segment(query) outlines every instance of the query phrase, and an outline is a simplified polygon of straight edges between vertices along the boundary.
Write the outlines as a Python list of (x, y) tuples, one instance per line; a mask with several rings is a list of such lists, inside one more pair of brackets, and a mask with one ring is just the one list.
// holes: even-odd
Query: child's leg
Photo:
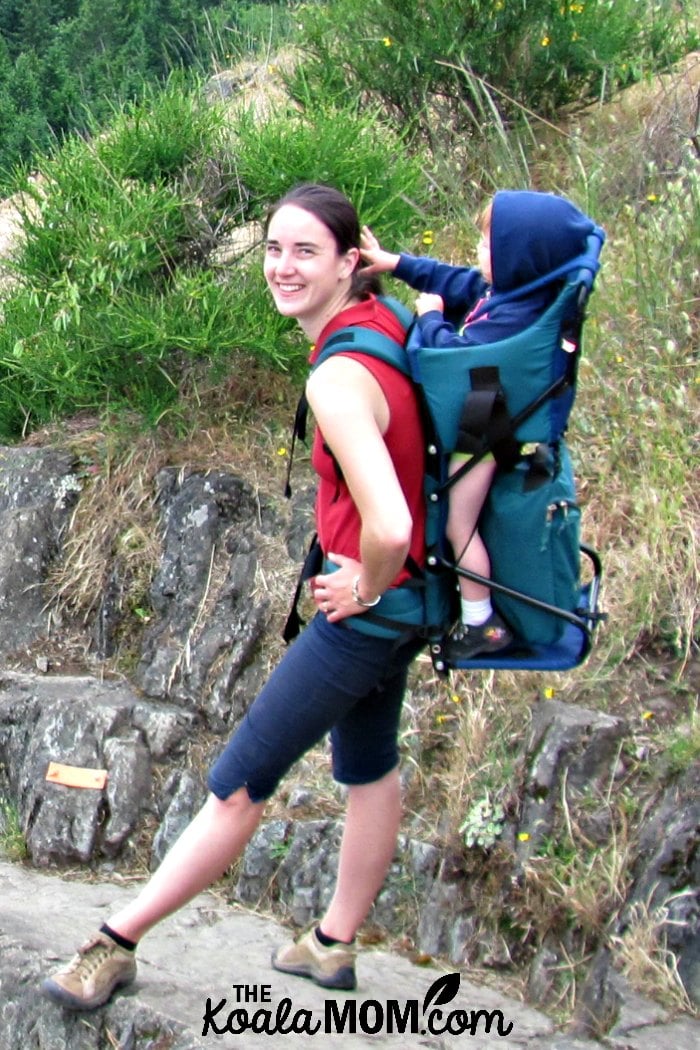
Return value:
[[(477, 573), (486, 578), (490, 578), (490, 560), (484, 544), (476, 528), (480, 512), (486, 498), (496, 467), (494, 460), (488, 459), (478, 463), (453, 486), (450, 493), (447, 533), (459, 566)], [(461, 599), (461, 622), (451, 632), (446, 649), (447, 658), (453, 666), (466, 666), (465, 662), (477, 656), (496, 652), (512, 642), (512, 634), (492, 606), (490, 587), (459, 576)], [(454, 472), (465, 459), (458, 454), (450, 462), (450, 473)]]
[[(450, 492), (448, 518), (446, 532), (459, 565), (485, 577), (490, 576), (490, 562), (488, 552), (477, 530), (477, 522), (495, 472), (496, 464), (491, 458), (477, 464), (454, 485)], [(490, 590), (487, 586), (460, 576), (459, 584), (462, 601), (463, 622), (475, 625), (483, 623), (491, 616)], [(451, 475), (464, 461), (464, 457), (454, 456), (450, 464)]]

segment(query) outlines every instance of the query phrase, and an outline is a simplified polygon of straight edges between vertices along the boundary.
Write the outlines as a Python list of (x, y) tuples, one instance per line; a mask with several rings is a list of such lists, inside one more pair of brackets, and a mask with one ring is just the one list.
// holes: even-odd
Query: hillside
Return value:
[[(663, 906), (628, 925), (635, 937), (616, 924), (633, 876), (631, 865), (653, 803), (697, 777), (700, 749), (697, 700), (700, 671), (697, 646), (698, 496), (687, 467), (696, 451), (697, 383), (692, 370), (697, 337), (697, 274), (691, 217), (699, 208), (696, 130), (699, 59), (695, 54), (670, 76), (557, 126), (533, 124), (528, 176), (540, 188), (564, 188), (597, 214), (608, 232), (603, 271), (592, 303), (571, 439), (584, 507), (584, 536), (603, 553), (605, 574), (604, 605), (609, 617), (585, 666), (568, 675), (455, 675), (447, 685), (420, 666), (405, 731), (408, 836), (429, 837), (465, 895), (445, 899), (448, 915), (463, 905), (473, 883), (503, 940), (473, 947), (478, 966), (509, 971), (522, 981), (533, 958), (554, 950), (566, 977), (544, 996), (551, 1012), (571, 1013), (587, 963), (612, 929), (619, 962), (647, 993), (692, 1010), (666, 952)], [(184, 272), (188, 283), (164, 280), (159, 257), (155, 298), (123, 231), (125, 287), (114, 296), (108, 271), (91, 283), (49, 274), (42, 311), (47, 337), (42, 347), (64, 355), (53, 370), (66, 411), (44, 410), (51, 372), (22, 374), (21, 396), (2, 401), (7, 447), (68, 450), (78, 460), (81, 490), (45, 590), (51, 630), (32, 645), (5, 655), (5, 669), (21, 672), (49, 669), (133, 682), (159, 611), (154, 606), (152, 585), (164, 551), (158, 499), (166, 481), (226, 470), (249, 484), (262, 534), (253, 594), (270, 609), (251, 677), (235, 684), (235, 695), (248, 694), (279, 651), (278, 630), (287, 606), (306, 517), (308, 463), (298, 458), (299, 499), (290, 510), (280, 498), (288, 456), (288, 434), (306, 350), (269, 319), (253, 274), (235, 261), (250, 258), (251, 211), (234, 223), (230, 199), (221, 207), (225, 149), (219, 150), (189, 198), (186, 230), (170, 198), (158, 197), (160, 229), (175, 230), (168, 275)], [(485, 799), (501, 801), (515, 828), (524, 807), (522, 747), (537, 716), (559, 702), (625, 725), (607, 794), (574, 813), (559, 807), (550, 838), (531, 865), (531, 880), (515, 902), (504, 889), (504, 852), (467, 850), (460, 829), (471, 806)], [(226, 120), (237, 129), (241, 102), (257, 107), (241, 152), (265, 140), (266, 122), (282, 113), (284, 81), (270, 72), (281, 59), (216, 77), (208, 92), (234, 96)], [(86, 382), (70, 401), (71, 352), (88, 373), (98, 338), (115, 343), (132, 323), (144, 348), (142, 373), (168, 379), (144, 393), (120, 362), (91, 389)], [(319, 753), (279, 800), (270, 820), (332, 819), (339, 804)], [(459, 215), (430, 213), (431, 251), (456, 259), (470, 254), (470, 198)], [(95, 652), (95, 629), (107, 583), (119, 577), (122, 587), (111, 650)], [(3, 349), (4, 368), (19, 344), (34, 346), (36, 317), (9, 284), (5, 314), (23, 328)], [(88, 240), (97, 225), (93, 213), (68, 248), (93, 278), (102, 261), (98, 251), (117, 242), (110, 229), (102, 244)], [(202, 733), (193, 740), (187, 763), (199, 775), (222, 727), (205, 703)], [(149, 867), (153, 822), (150, 816), (120, 864), (129, 877)], [(230, 550), (217, 548), (200, 606), (204, 616), (229, 567)], [(174, 288), (182, 297), (177, 313), (148, 326), (135, 309), (141, 299), (153, 315)], [(41, 173), (61, 179), (93, 177), (78, 146), (65, 164)], [(16, 210), (5, 204), (2, 237), (21, 256)], [(41, 248), (52, 235), (20, 201), (20, 215)], [(109, 383), (128, 391), (116, 414), (99, 411)], [(424, 235), (399, 215), (386, 237), (413, 236), (419, 251)], [(70, 193), (53, 205), (38, 180), (33, 207), (48, 201), (49, 221), (60, 215)], [(244, 330), (245, 317), (232, 311), (246, 298), (265, 320)], [(123, 141), (107, 137), (101, 158), (123, 164)], [(232, 305), (226, 328), (214, 327), (222, 287)], [(161, 699), (188, 705), (187, 688), (178, 697), (175, 676)], [(130, 199), (150, 219), (153, 200), (134, 193)], [(186, 357), (206, 319), (208, 344)], [(19, 282), (27, 280), (37, 252), (19, 265)], [(140, 178), (128, 167), (123, 181), (131, 193)], [(87, 203), (93, 207), (103, 187), (96, 182)], [(507, 958), (518, 942), (525, 947), (519, 959)], [(191, 262), (205, 259), (205, 279)], [(272, 343), (278, 358), (257, 351)], [(299, 794), (310, 785), (311, 797), (299, 804)], [(244, 244), (228, 252), (242, 229)], [(155, 343), (164, 330), (167, 354)], [(128, 113), (119, 134), (131, 130)], [(516, 182), (523, 171), (504, 172)]]

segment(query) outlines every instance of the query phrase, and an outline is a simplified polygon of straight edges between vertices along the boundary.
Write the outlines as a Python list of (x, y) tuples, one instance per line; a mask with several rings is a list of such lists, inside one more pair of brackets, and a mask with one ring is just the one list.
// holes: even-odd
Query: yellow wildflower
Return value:
[(385, 36), (382, 40), (383, 45), (388, 48), (389, 47), (391, 47), (393, 42), (391, 38), (387, 36)]
[(543, 692), (545, 699), (552, 699), (555, 694), (555, 689), (552, 687), (546, 687)]
[(434, 241), (434, 235), (432, 230), (425, 230), (422, 236), (422, 243), (427, 246), (433, 245)]
[(522, 842), (526, 842), (530, 840), (530, 834), (526, 832), (522, 832), (518, 834), (518, 840)]
[(277, 454), (278, 456), (283, 457), (287, 455), (287, 449), (283, 446), (279, 448), (278, 447)]
[(542, 47), (548, 47), (550, 43), (550, 37), (546, 34), (541, 40), (540, 42)]
[(648, 711), (647, 709), (642, 715), (642, 719), (648, 721), (652, 719), (653, 719), (654, 715), (653, 711)]

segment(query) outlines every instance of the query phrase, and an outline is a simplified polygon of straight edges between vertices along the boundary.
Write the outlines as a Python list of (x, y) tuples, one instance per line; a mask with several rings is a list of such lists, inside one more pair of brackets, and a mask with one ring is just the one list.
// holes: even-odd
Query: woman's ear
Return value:
[(350, 277), (356, 269), (360, 261), (360, 252), (359, 248), (352, 247), (344, 254), (340, 272), (341, 280)]

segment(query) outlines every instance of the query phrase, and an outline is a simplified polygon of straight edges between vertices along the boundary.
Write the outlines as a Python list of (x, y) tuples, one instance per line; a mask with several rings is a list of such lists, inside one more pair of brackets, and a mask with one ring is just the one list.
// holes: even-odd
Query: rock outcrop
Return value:
[[(271, 630), (270, 602), (257, 584), (262, 543), (271, 538), (298, 558), (308, 517), (308, 494), (304, 492), (286, 515), (262, 504), (245, 480), (229, 472), (164, 469), (155, 478), (153, 499), (161, 518), (162, 554), (150, 588), (150, 615), (131, 674), (100, 674), (125, 614), (116, 572), (105, 571), (105, 591), (85, 629), (95, 662), (80, 674), (50, 674), (28, 668), (5, 670), (0, 679), (0, 831), (14, 820), (23, 836), (31, 866), (113, 871), (146, 856), (153, 868), (205, 798), (204, 771), (221, 741), (242, 717), (267, 672), (265, 653)], [(546, 1004), (567, 948), (555, 937), (520, 929), (513, 919), (538, 877), (537, 864), (563, 819), (589, 844), (604, 845), (615, 832), (608, 803), (617, 781), (629, 728), (621, 718), (554, 701), (537, 702), (515, 760), (514, 801), (497, 826), (493, 841), (468, 850), (441, 834), (403, 834), (392, 869), (370, 920), (397, 939), (409, 932), (418, 954), (445, 958), (451, 964), (497, 968), (528, 964), (530, 995)], [(589, 1011), (613, 1026), (621, 1008), (606, 942), (623, 937), (641, 908), (663, 913), (663, 932), (690, 1000), (699, 1003), (697, 943), (700, 908), (698, 769), (670, 780), (647, 816), (630, 869), (629, 896), (615, 929), (602, 930), (587, 981)], [(46, 574), (59, 552), (80, 487), (70, 454), (48, 449), (4, 449), (0, 458), (0, 511), (6, 524), (0, 576), (0, 648), (9, 654), (40, 644), (51, 628)], [(340, 833), (337, 817), (306, 813), (314, 794), (298, 788), (287, 797), (286, 817), (265, 823), (249, 845), (230, 887), (232, 901), (272, 910), (296, 925), (305, 925), (317, 915), (331, 891)], [(46, 777), (50, 762), (107, 772), (105, 786), (76, 789)], [(431, 686), (417, 675), (415, 696)], [(569, 946), (584, 943), (572, 925)], [(591, 1030), (583, 1010), (582, 1031)]]

